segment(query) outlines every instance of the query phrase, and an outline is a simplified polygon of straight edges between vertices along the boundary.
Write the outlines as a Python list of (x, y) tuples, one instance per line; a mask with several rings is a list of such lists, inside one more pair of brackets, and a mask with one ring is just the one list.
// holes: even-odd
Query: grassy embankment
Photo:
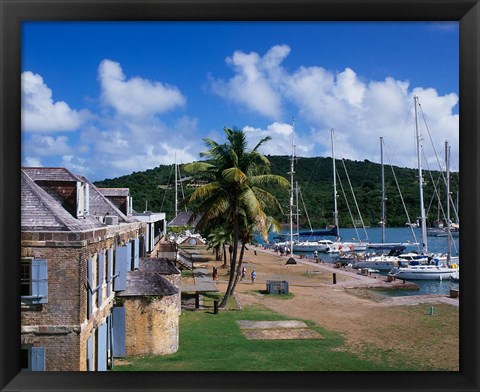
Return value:
[[(435, 368), (435, 365), (422, 365), (413, 358), (402, 357), (398, 352), (373, 346), (363, 347), (360, 352), (352, 353), (339, 333), (318, 327), (308, 320), (301, 320), (321, 335), (322, 339), (306, 340), (299, 339), (287, 340), (248, 340), (242, 333), (236, 320), (286, 320), (287, 318), (263, 306), (256, 305), (247, 307), (239, 311), (220, 310), (219, 314), (213, 314), (213, 309), (194, 311), (183, 310), (180, 319), (180, 347), (178, 352), (172, 355), (149, 357), (130, 357), (115, 361), (114, 371), (397, 371), (420, 370), (447, 370)], [(432, 334), (438, 329), (442, 329), (448, 320), (449, 307), (447, 305), (443, 312), (446, 316), (438, 326), (435, 318), (425, 318), (426, 306), (419, 305), (405, 309), (410, 316), (425, 319), (425, 326)], [(213, 306), (213, 298), (206, 298), (205, 306)], [(453, 312), (451, 316), (453, 321), (455, 316)]]

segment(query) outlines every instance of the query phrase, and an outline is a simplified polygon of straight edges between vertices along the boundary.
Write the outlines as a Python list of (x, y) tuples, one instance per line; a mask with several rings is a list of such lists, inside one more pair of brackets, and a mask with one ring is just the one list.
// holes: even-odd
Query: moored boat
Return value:
[[(448, 251), (446, 255), (433, 255), (428, 253), (427, 242), (427, 234), (425, 210), (423, 202), (423, 181), (422, 168), (420, 156), (421, 146), (421, 136), (418, 129), (417, 106), (419, 106), (418, 97), (414, 96), (415, 110), (415, 125), (417, 144), (418, 174), (419, 182), (420, 204), (420, 224), (422, 232), (423, 249), (420, 255), (428, 258), (428, 262), (415, 265), (411, 262), (406, 266), (400, 265), (391, 269), (389, 275), (393, 276), (400, 279), (411, 280), (437, 280), (450, 279), (453, 274), (458, 273), (459, 267), (450, 256), (450, 249), (451, 236), (447, 235), (447, 245)], [(446, 194), (449, 195), (449, 153), (448, 142), (445, 143), (446, 166), (447, 179), (446, 184), (447, 187)], [(450, 233), (450, 226), (449, 201), (447, 197), (447, 233)]]
[(449, 279), (454, 273), (458, 273), (459, 270), (458, 265), (454, 264), (448, 266), (444, 264), (440, 265), (424, 264), (420, 264), (416, 265), (411, 265), (404, 267), (393, 267), (389, 274), (399, 279), (412, 280), (438, 280)]

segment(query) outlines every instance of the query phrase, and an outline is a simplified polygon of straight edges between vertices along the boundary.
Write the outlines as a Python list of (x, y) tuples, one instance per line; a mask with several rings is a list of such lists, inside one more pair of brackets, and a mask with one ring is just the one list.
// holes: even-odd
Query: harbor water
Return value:
[[(383, 294), (393, 296), (420, 295), (438, 294), (447, 295), (450, 293), (450, 289), (459, 289), (459, 282), (454, 282), (450, 280), (436, 281), (438, 280), (415, 280), (415, 283), (419, 285), (419, 290), (394, 290), (382, 291)], [(342, 241), (358, 240), (365, 241), (372, 243), (381, 243), (382, 231), (380, 227), (372, 227), (363, 229), (345, 228), (340, 228), (339, 233)], [(421, 243), (421, 230), (416, 228), (412, 229), (408, 227), (402, 227), (398, 228), (385, 228), (385, 243)], [(447, 253), (447, 237), (440, 237), (428, 236), (427, 241), (428, 252), (437, 253)], [(319, 257), (326, 262), (336, 262), (338, 258), (338, 254), (319, 253)], [(459, 238), (453, 238), (451, 245), (451, 253), (454, 257), (459, 254)], [(278, 233), (270, 233), (269, 240), (270, 244), (277, 242), (274, 237), (278, 237)], [(413, 245), (406, 248), (406, 251), (420, 251), (419, 247)], [(309, 252), (301, 252), (308, 258), (313, 258), (313, 253)], [(289, 241), (289, 232), (285, 231), (280, 234), (286, 235), (285, 240)], [(302, 237), (302, 239), (316, 240), (320, 237), (311, 237), (313, 238)], [(255, 238), (260, 243), (264, 242), (258, 238)], [(324, 238), (334, 240), (331, 236)]]

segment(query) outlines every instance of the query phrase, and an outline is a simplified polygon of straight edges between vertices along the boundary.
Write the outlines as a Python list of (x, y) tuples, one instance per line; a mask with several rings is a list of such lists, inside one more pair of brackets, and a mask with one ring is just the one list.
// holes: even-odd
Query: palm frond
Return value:
[(286, 178), (279, 175), (265, 174), (263, 175), (258, 175), (250, 177), (249, 181), (252, 186), (264, 187), (267, 186), (278, 186), (282, 188), (290, 188), (290, 183)]
[(210, 163), (202, 161), (198, 162), (195, 162), (186, 164), (183, 166), (183, 170), (188, 173), (194, 174), (211, 172), (210, 171), (216, 167)]
[(223, 170), (222, 173), (223, 177), (227, 183), (233, 184), (234, 183), (239, 184), (243, 184), (247, 181), (247, 177), (244, 172), (243, 172), (239, 169), (235, 167), (234, 167)]
[(267, 208), (272, 210), (273, 211), (277, 211), (281, 213), (283, 213), (283, 211), (281, 205), (274, 195), (273, 195), (269, 192), (261, 188), (255, 187), (251, 187), (252, 191), (261, 204), (262, 208)]
[(219, 183), (215, 181), (201, 186), (198, 188), (187, 197), (188, 203), (192, 203), (198, 200), (201, 200), (209, 197), (220, 191), (221, 191), (222, 187)]

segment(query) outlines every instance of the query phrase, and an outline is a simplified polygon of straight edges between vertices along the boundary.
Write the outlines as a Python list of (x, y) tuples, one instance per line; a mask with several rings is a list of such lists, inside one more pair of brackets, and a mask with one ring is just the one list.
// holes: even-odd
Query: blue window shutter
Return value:
[(32, 303), (36, 303), (41, 304), (48, 303), (48, 280), (47, 261), (44, 259), (33, 259), (31, 264), (32, 272), (32, 297), (38, 297), (32, 299)]
[(99, 309), (102, 304), (103, 290), (104, 275), (105, 263), (105, 254), (103, 249), (99, 252), (97, 260), (98, 266), (98, 275), (97, 279), (98, 283), (97, 298), (97, 302)]
[(115, 273), (116, 277), (114, 279), (114, 291), (122, 291), (126, 290), (126, 275), (130, 258), (131, 256), (131, 252), (130, 247), (125, 246), (121, 246), (116, 248), (115, 261)]
[(107, 371), (107, 325), (108, 324), (104, 323), (99, 326), (98, 330), (97, 341), (97, 371)]
[(92, 300), (93, 294), (92, 292), (93, 288), (93, 262), (91, 257), (88, 258), (87, 267), (87, 316), (87, 320), (91, 316), (93, 308)]
[(90, 335), (87, 340), (87, 369), (88, 371), (92, 371), (94, 370), (93, 363), (93, 349), (92, 336)]
[(126, 313), (124, 307), (114, 307), (112, 319), (113, 319), (113, 357), (126, 357)]
[(31, 350), (31, 370), (34, 371), (45, 371), (45, 348), (41, 347), (32, 347)]
[(107, 251), (107, 270), (106, 275), (107, 293), (107, 297), (109, 297), (111, 293), (111, 285), (112, 267), (113, 255), (113, 251), (110, 247)]
[(133, 257), (132, 246), (131, 242), (129, 242), (124, 245), (127, 247), (127, 270), (129, 271), (133, 270)]
[[(106, 321), (107, 327), (107, 365), (108, 367), (108, 363), (111, 358), (111, 349), (112, 343), (111, 345), (112, 337), (112, 313), (108, 314)], [(110, 360), (110, 365), (112, 362)]]
[(139, 240), (140, 239), (136, 238), (132, 240), (133, 244), (132, 248), (133, 268), (133, 269), (137, 270), (139, 267)]

